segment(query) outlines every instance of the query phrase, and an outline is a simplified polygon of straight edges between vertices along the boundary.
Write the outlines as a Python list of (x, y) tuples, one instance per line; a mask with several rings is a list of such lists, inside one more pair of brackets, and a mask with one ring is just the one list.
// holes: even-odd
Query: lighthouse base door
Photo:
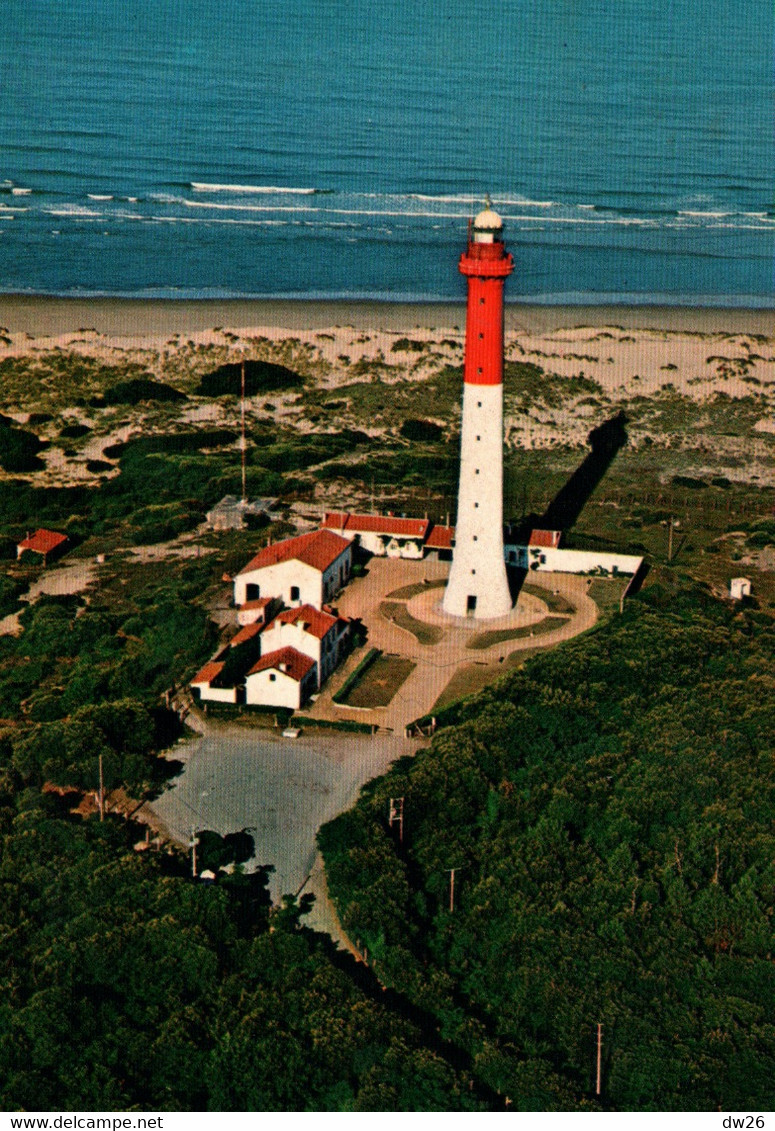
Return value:
[(474, 615), (476, 607), (477, 601), (476, 595), (467, 595), (466, 611), (466, 615), (470, 616)]

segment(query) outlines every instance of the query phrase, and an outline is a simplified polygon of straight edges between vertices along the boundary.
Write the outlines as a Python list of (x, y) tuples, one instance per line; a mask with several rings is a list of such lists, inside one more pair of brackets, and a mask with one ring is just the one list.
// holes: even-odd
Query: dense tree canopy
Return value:
[[(615, 1109), (693, 1110), (771, 1107), (775, 1074), (775, 1032), (769, 1008), (775, 987), (771, 958), (775, 840), (771, 825), (775, 782), (772, 743), (775, 632), (770, 618), (751, 610), (737, 613), (699, 591), (652, 585), (616, 622), (536, 659), (456, 712), (456, 725), (440, 731), (430, 749), (367, 789), (356, 809), (324, 828), (321, 837), (332, 891), (347, 929), (367, 944), (380, 977), (435, 1013), (445, 1036), (470, 1048), (481, 1079), (522, 1107), (580, 1108), (590, 1101), (593, 1077), (593, 1036), (598, 1022), (604, 1026), (604, 1102)], [(405, 796), (405, 840), (399, 847), (387, 826), (388, 800)], [(456, 907), (449, 912), (450, 872), (456, 868)]]
[(373, 1110), (385, 1104), (392, 1110), (481, 1110), (484, 1102), (442, 1054), (430, 1049), (416, 1026), (380, 1000), (381, 990), (373, 978), (356, 977), (352, 960), (335, 957), (331, 941), (300, 926), (300, 908), (292, 901), (271, 913), (264, 868), (252, 875), (221, 873), (217, 883), (193, 882), (178, 854), (131, 851), (138, 830), (120, 821), (84, 821), (64, 815), (60, 798), (17, 788), (5, 777), (0, 818), (0, 1101), (4, 1109), (121, 1110), (138, 1106), (166, 1110)]

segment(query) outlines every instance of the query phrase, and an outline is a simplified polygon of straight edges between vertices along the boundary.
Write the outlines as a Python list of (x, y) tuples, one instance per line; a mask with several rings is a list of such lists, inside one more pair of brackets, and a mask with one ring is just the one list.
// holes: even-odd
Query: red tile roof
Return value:
[(534, 529), (531, 533), (528, 545), (533, 546), (552, 548), (558, 548), (561, 536), (561, 531)]
[(26, 550), (32, 550), (43, 554), (47, 554), (56, 548), (68, 541), (67, 536), (59, 533), (42, 528), (39, 528), (32, 536), (27, 538), (18, 544), (18, 549), (21, 553)]
[(315, 665), (315, 661), (291, 647), (284, 647), (269, 653), (258, 661), (248, 672), (247, 676), (266, 670), (273, 669), (280, 670), (280, 665), (286, 665), (285, 674), (295, 681), (300, 682)]
[(202, 667), (200, 671), (190, 680), (191, 684), (208, 684), (219, 675), (225, 666), (224, 662), (210, 661)]
[(318, 610), (311, 605), (307, 604), (296, 608), (286, 610), (278, 614), (263, 631), (268, 632), (277, 624), (303, 624), (306, 631), (317, 638), (322, 640), (333, 627), (337, 624), (338, 618), (328, 613)]
[(392, 516), (357, 514), (338, 512), (329, 512), (324, 516), (323, 527), (334, 530), (345, 530), (349, 533), (374, 533), (394, 536), (424, 538), (431, 524), (428, 519), (403, 518)]
[(428, 549), (451, 549), (455, 533), (455, 527), (434, 525), (427, 538), (425, 544)]
[(351, 542), (325, 529), (311, 532), (265, 547), (240, 571), (241, 575), (269, 566), (288, 561), (297, 560), (323, 572), (351, 547)]
[(247, 642), (263, 631), (265, 625), (261, 622), (254, 622), (242, 628), (229, 642), (231, 647), (238, 646)]

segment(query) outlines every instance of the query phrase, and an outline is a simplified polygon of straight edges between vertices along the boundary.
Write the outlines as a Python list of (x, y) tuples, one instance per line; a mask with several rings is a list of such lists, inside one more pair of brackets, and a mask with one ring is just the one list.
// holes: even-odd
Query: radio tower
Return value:
[(504, 559), (503, 532), (503, 284), (515, 265), (503, 246), (502, 221), (486, 197), (484, 210), (475, 218), (466, 249), (459, 260), (459, 270), (468, 280), (460, 474), (455, 542), (451, 570), (443, 601), (444, 612), (458, 617), (497, 618), (508, 614), (512, 606)]

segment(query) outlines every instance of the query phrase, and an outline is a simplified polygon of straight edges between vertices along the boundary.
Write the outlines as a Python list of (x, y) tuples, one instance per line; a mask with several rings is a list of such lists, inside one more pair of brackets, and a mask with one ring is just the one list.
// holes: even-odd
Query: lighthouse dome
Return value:
[(477, 215), (473, 225), (476, 230), (483, 230), (487, 231), (500, 230), (503, 226), (503, 222), (501, 218), (495, 211), (490, 208), (486, 208)]

